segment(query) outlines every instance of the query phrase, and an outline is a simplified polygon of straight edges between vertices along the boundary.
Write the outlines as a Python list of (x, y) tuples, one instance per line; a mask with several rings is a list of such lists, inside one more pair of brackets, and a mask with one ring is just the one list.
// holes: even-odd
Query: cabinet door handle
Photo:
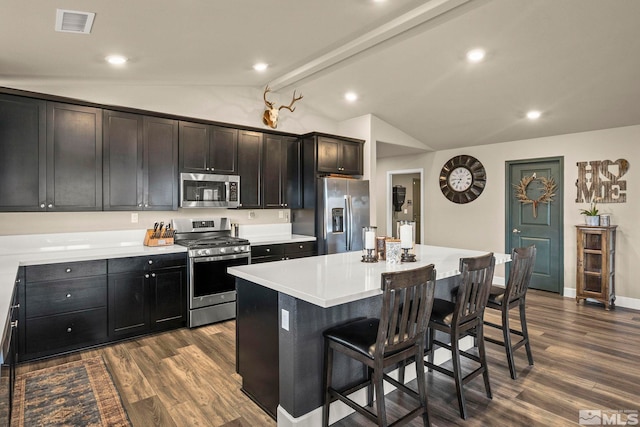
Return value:
[(71, 333), (72, 332), (72, 328), (70, 327), (68, 327), (66, 331), (68, 332), (66, 333)]
[(299, 248), (302, 249), (303, 249), (304, 246), (303, 245), (299, 245)]
[(150, 265), (153, 264), (153, 260), (148, 260), (148, 264)]
[(68, 273), (69, 273), (73, 270), (70, 268), (66, 268), (65, 272)]
[(145, 278), (149, 278), (149, 274), (145, 274)]
[(53, 204), (49, 203), (47, 207), (50, 208), (54, 207), (53, 206)]
[(142, 207), (142, 203), (140, 203), (139, 202), (138, 207)]
[(14, 305), (13, 305), (9, 308), (14, 309), (18, 309), (20, 308), (20, 304), (19, 303)]
[(270, 252), (270, 249), (266, 249), (266, 252)]
[(71, 298), (71, 294), (69, 293), (67, 293), (66, 296), (66, 298)]
[(45, 203), (41, 203), (40, 206), (40, 208), (45, 208), (46, 207)]
[(152, 278), (155, 278), (156, 276), (155, 272), (154, 274), (153, 272), (151, 275)]
[(16, 328), (18, 327), (18, 320), (15, 320), (10, 323), (11, 328), (15, 329)]

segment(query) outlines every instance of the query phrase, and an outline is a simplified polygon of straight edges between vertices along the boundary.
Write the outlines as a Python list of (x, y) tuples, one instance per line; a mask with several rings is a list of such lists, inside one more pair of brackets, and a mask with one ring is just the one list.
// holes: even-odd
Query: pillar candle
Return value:
[(365, 249), (375, 249), (375, 232), (373, 231), (369, 231), (365, 232), (365, 241), (364, 243)]
[(401, 247), (402, 249), (408, 248), (408, 249), (412, 248), (413, 243), (412, 242), (412, 229), (411, 225), (401, 225), (400, 229), (400, 233)]

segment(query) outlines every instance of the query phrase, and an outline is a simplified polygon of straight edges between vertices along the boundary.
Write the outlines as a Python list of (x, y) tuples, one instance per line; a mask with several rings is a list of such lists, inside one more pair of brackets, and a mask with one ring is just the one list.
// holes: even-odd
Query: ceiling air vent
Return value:
[(57, 9), (56, 14), (55, 30), (61, 32), (67, 32), (85, 34), (90, 34), (92, 26), (95, 17), (95, 13), (67, 10)]

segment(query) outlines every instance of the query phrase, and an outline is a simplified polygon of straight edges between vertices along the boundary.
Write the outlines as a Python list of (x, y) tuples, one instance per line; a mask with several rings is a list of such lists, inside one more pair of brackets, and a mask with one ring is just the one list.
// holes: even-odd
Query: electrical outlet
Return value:
[(282, 309), (281, 312), (281, 326), (283, 330), (289, 331), (289, 312), (286, 310)]
[(279, 219), (283, 219), (284, 217), (284, 211), (280, 210), (278, 213)]
[(289, 212), (285, 212), (285, 214), (284, 218), (286, 222), (289, 222)]
[(138, 218), (139, 220), (138, 214), (139, 213), (131, 213), (131, 223), (138, 223)]
[(255, 219), (255, 211), (249, 211), (248, 214), (248, 219)]

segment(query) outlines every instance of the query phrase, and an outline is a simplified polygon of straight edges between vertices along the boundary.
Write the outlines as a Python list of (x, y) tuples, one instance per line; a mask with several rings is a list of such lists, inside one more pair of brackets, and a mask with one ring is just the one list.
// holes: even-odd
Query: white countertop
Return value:
[[(415, 252), (417, 261), (412, 263), (392, 264), (382, 261), (375, 263), (361, 263), (362, 253), (359, 251), (281, 261), (228, 268), (228, 272), (235, 276), (325, 308), (362, 299), (381, 294), (381, 273), (391, 271), (399, 271), (412, 269), (434, 263), (438, 280), (459, 274), (459, 258), (483, 255), (488, 252), (434, 246), (416, 245)], [(495, 253), (496, 264), (502, 264), (510, 261), (510, 255)]]

